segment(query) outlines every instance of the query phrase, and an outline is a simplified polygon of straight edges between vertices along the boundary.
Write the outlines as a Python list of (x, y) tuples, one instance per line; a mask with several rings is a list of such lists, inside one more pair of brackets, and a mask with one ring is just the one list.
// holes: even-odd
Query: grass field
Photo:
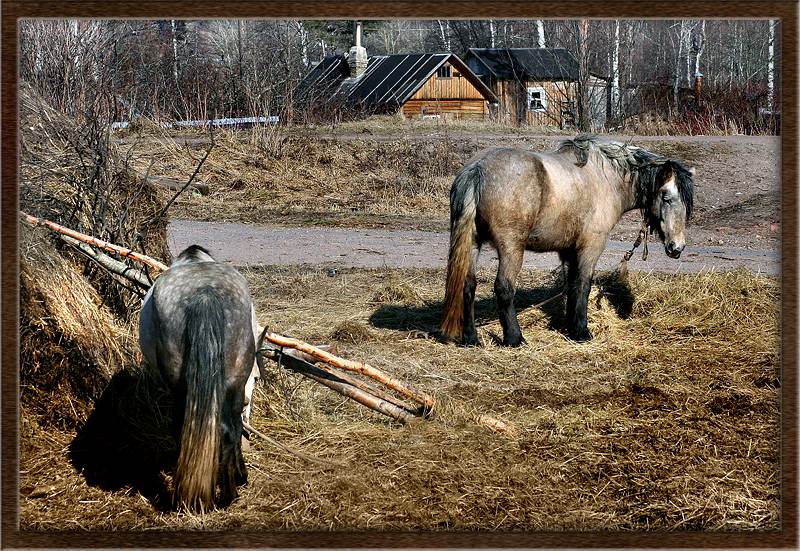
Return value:
[[(74, 471), (73, 431), (42, 427), (23, 410), (21, 424), (21, 527), (29, 529), (222, 529), (639, 530), (764, 530), (780, 528), (779, 414), (779, 283), (774, 279), (742, 272), (675, 275), (631, 273), (626, 283), (601, 273), (590, 300), (591, 344), (575, 344), (562, 337), (563, 303), (560, 299), (536, 306), (561, 290), (558, 273), (523, 271), (517, 301), (523, 333), (529, 344), (516, 350), (497, 345), (501, 332), (491, 296), (493, 272), (479, 272), (477, 315), (482, 348), (461, 348), (429, 338), (440, 313), (444, 273), (437, 270), (345, 270), (332, 277), (321, 269), (265, 267), (243, 270), (252, 285), (261, 324), (313, 343), (336, 343), (340, 355), (377, 366), (434, 395), (438, 402), (436, 419), (403, 427), (308, 380), (272, 366), (269, 379), (256, 390), (253, 426), (285, 444), (331, 463), (327, 467), (311, 464), (254, 437), (247, 459), (250, 481), (231, 508), (202, 516), (168, 513), (159, 507), (173, 445), (165, 434), (168, 412), (160, 395), (145, 394), (135, 371), (120, 374), (98, 403), (94, 421), (79, 431), (85, 439), (95, 438), (100, 456), (84, 464), (83, 476)], [(513, 432), (499, 435), (474, 422), (484, 412), (511, 424)], [(128, 471), (131, 465), (153, 467), (150, 473)]]

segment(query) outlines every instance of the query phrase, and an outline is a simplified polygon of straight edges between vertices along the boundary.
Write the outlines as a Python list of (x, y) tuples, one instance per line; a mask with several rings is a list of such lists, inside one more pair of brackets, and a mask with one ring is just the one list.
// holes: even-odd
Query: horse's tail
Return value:
[(186, 325), (184, 334), (183, 381), (185, 388), (185, 406), (180, 441), (180, 448), (174, 484), (174, 498), (176, 505), (195, 510), (205, 511), (213, 508), (218, 475), (221, 436), (220, 417), (223, 391), (225, 356), (225, 325), (224, 308), (218, 296), (212, 292), (202, 292), (191, 299), (186, 308)]
[(441, 326), (442, 337), (459, 340), (462, 336), (464, 321), (464, 290), (467, 276), (474, 268), (472, 250), (477, 240), (476, 213), (485, 177), (483, 162), (477, 161), (466, 166), (457, 174), (450, 191), (450, 242), (445, 294), (444, 310)]

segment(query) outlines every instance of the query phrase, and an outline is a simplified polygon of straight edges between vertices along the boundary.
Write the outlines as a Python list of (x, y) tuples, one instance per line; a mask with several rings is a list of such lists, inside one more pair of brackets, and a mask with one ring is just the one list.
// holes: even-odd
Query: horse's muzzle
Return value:
[(665, 244), (665, 251), (668, 256), (672, 258), (676, 259), (680, 257), (685, 245), (676, 246), (675, 242), (672, 241)]

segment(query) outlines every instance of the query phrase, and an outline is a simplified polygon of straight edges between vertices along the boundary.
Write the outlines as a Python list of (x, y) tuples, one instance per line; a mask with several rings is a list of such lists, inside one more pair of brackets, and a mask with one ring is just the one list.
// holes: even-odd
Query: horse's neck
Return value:
[(620, 179), (620, 193), (622, 201), (623, 212), (628, 212), (632, 210), (645, 208), (645, 204), (641, 204), (644, 199), (637, 191), (638, 186), (637, 175), (632, 175), (629, 172)]

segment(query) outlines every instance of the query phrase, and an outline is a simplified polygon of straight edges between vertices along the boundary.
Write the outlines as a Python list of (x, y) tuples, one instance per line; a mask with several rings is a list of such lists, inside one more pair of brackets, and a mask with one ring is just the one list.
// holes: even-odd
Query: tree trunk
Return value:
[(688, 26), (685, 20), (681, 20), (678, 41), (678, 48), (676, 60), (673, 84), (673, 110), (676, 115), (679, 109), (679, 86), (681, 78), (681, 59), (683, 55), (683, 51), (685, 40), (685, 36), (687, 33)]
[(577, 94), (578, 120), (578, 128), (583, 132), (589, 131), (591, 127), (591, 116), (588, 85), (589, 76), (588, 57), (589, 59), (588, 38), (588, 19), (581, 19), (578, 23), (578, 55), (579, 69)]
[(768, 110), (772, 113), (775, 106), (775, 73), (774, 69), (775, 51), (775, 20), (768, 20), (769, 37), (768, 72), (768, 93), (767, 104)]
[(448, 28), (448, 24), (441, 20), (437, 20), (440, 32), (440, 36), (444, 49), (449, 52), (451, 47), (450, 42)]
[(611, 65), (612, 69), (611, 100), (611, 117), (615, 122), (620, 112), (620, 92), (619, 88), (620, 84), (619, 66), (620, 44), (620, 21), (616, 19), (615, 23), (613, 56)]
[(541, 20), (536, 20), (537, 32), (537, 44), (539, 48), (546, 48), (545, 41), (545, 33), (544, 29), (543, 20), (539, 19)]
[(701, 23), (701, 29), (700, 34), (696, 41), (697, 46), (696, 50), (695, 67), (695, 77), (699, 76), (702, 74), (700, 71), (701, 58), (705, 48), (706, 36), (706, 22), (704, 19)]
[(296, 22), (299, 34), (301, 46), (301, 55), (303, 64), (306, 69), (309, 65), (308, 48), (308, 33), (305, 29), (303, 22), (299, 20)]
[(496, 42), (496, 31), (495, 27), (494, 22), (491, 18), (489, 21), (490, 39), (490, 46), (491, 48), (495, 48)]
[(177, 30), (176, 21), (171, 19), (172, 36), (173, 58), (172, 71), (173, 69), (173, 78), (176, 86), (180, 85), (179, 84), (178, 77), (178, 68), (177, 35)]
[[(688, 23), (686, 23), (685, 33), (682, 32), (683, 47), (686, 57), (686, 80), (687, 86), (691, 86), (691, 37), (693, 26), (691, 30)], [(684, 31), (683, 24), (681, 30)]]

